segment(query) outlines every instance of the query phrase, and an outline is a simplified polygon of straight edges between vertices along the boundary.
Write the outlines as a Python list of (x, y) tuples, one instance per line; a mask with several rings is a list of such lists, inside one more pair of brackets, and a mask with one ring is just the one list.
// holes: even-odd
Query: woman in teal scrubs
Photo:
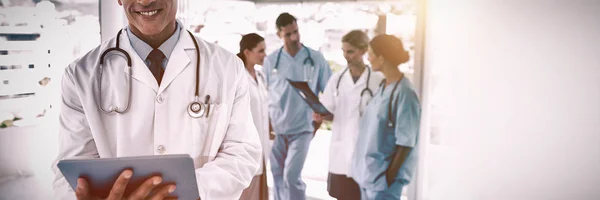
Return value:
[(404, 48), (400, 39), (390, 35), (379, 35), (372, 39), (369, 45), (368, 58), (374, 71), (381, 71), (385, 77), (376, 93), (368, 105), (360, 120), (358, 137), (351, 165), (350, 175), (359, 185), (361, 189), (361, 199), (366, 200), (400, 199), (403, 187), (409, 183), (414, 173), (418, 154), (418, 148), (417, 144), (419, 132), (421, 108), (418, 97), (411, 83), (397, 67), (409, 60), (409, 54)]

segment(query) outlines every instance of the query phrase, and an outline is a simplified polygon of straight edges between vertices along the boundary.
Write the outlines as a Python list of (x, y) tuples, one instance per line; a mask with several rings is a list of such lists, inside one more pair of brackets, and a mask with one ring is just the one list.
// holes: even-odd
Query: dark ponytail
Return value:
[(249, 34), (243, 35), (241, 40), (239, 44), (240, 48), (240, 52), (236, 54), (243, 62), (245, 66), (246, 64), (247, 60), (244, 53), (244, 50), (251, 50), (255, 48), (259, 43), (264, 41), (263, 37), (255, 33), (251, 33)]
[(243, 51), (240, 52), (236, 54), (243, 62), (245, 66), (246, 64), (246, 58), (244, 54), (243, 55)]

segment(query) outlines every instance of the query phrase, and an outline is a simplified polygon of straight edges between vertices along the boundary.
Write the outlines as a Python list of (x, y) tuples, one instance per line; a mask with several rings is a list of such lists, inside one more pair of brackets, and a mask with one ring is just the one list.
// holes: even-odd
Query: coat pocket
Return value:
[(208, 116), (204, 116), (199, 118), (194, 118), (192, 123), (193, 141), (193, 156), (195, 159), (195, 164), (196, 168), (201, 167), (206, 163), (212, 161), (215, 157), (226, 133), (228, 109), (226, 104), (211, 104), (209, 109)]

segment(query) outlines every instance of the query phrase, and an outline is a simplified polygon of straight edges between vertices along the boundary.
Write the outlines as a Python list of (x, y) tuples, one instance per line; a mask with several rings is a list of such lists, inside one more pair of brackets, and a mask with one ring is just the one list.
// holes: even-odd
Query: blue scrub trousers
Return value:
[(401, 181), (398, 180), (394, 182), (388, 188), (388, 189), (381, 191), (377, 191), (369, 190), (365, 188), (361, 188), (361, 200), (400, 200), (401, 198), (402, 192), (404, 185)]
[(306, 196), (305, 192), (306, 186), (301, 178), (301, 174), (307, 155), (310, 143), (314, 135), (312, 132), (304, 132), (299, 134), (282, 135), (280, 134), (276, 135), (273, 145), (270, 157), (271, 168), (275, 185), (274, 196), (273, 194), (275, 200), (305, 200)]

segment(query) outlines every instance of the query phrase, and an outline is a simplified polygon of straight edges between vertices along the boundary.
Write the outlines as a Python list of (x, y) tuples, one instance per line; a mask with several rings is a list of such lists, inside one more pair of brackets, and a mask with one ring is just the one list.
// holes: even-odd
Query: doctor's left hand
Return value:
[[(125, 170), (117, 179), (112, 187), (108, 196), (107, 200), (143, 200), (147, 199), (154, 200), (159, 200), (166, 199), (166, 196), (171, 193), (176, 189), (175, 185), (170, 184), (157, 187), (162, 181), (162, 177), (156, 176), (152, 177), (143, 182), (129, 197), (124, 197), (125, 190), (133, 173), (131, 170)], [(101, 198), (96, 197), (92, 197), (89, 186), (86, 180), (82, 178), (78, 178), (77, 183), (76, 196), (78, 200), (100, 200)]]

